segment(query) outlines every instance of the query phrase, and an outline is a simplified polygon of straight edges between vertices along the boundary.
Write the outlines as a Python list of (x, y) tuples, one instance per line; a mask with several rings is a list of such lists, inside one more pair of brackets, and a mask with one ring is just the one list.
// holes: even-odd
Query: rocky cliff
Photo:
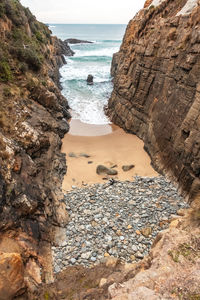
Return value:
[[(0, 7), (0, 254), (0, 278), (0, 299), (9, 299), (24, 287), (34, 288), (43, 279), (52, 281), (51, 266), (51, 256), (48, 251), (55, 232), (57, 228), (66, 224), (68, 217), (65, 209), (61, 187), (63, 177), (66, 171), (66, 165), (65, 156), (60, 152), (61, 140), (69, 127), (67, 121), (70, 117), (67, 101), (61, 94), (59, 87), (59, 67), (65, 63), (64, 55), (74, 55), (67, 43), (51, 36), (51, 31), (43, 24), (37, 21), (28, 9), (23, 7), (18, 0), (0, 0)], [(10, 289), (9, 281), (17, 281)], [(10, 274), (5, 271), (6, 265), (11, 269)], [(2, 286), (9, 289), (2, 291)]]
[(153, 165), (161, 172), (169, 175), (171, 179), (175, 180), (185, 192), (189, 193), (193, 181), (199, 180), (200, 170), (200, 86), (200, 2), (196, 0), (182, 0), (178, 1), (170, 0), (148, 0), (143, 8), (129, 23), (119, 52), (114, 55), (111, 72), (114, 77), (114, 89), (108, 107), (108, 113), (113, 122), (117, 124), (129, 132), (137, 135), (144, 140), (146, 149), (151, 156)]

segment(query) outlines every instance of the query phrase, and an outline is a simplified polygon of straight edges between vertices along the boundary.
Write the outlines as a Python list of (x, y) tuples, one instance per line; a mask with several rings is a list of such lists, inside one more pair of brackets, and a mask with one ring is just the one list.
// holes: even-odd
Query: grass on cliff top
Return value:
[(1, 40), (0, 51), (0, 81), (5, 82), (11, 81), (16, 75), (25, 74), (28, 69), (32, 71), (37, 72), (41, 70), (42, 65), (45, 60), (49, 58), (50, 53), (45, 45), (52, 42), (50, 37), (51, 33), (47, 26), (37, 21), (28, 8), (24, 8), (18, 0), (1, 0), (0, 7), (0, 18), (5, 20), (10, 19), (12, 23), (12, 27), (11, 32), (6, 32), (6, 36), (4, 40)]

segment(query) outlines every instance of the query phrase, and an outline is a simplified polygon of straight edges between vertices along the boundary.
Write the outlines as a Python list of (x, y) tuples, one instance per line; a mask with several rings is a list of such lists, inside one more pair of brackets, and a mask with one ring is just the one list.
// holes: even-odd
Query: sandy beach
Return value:
[[(73, 186), (81, 187), (87, 184), (102, 183), (106, 181), (106, 179), (113, 178), (118, 179), (123, 181), (128, 180), (133, 180), (134, 175), (147, 176), (157, 176), (157, 173), (150, 164), (150, 158), (143, 148), (144, 144), (140, 139), (133, 135), (125, 133), (122, 129), (114, 125), (93, 125), (85, 124), (78, 120), (71, 120), (70, 125), (70, 130), (68, 134), (66, 134), (63, 140), (62, 152), (66, 153), (67, 165), (68, 166), (67, 173), (63, 182), (63, 191), (71, 190)], [(99, 175), (96, 173), (96, 169), (99, 164), (109, 167), (117, 166), (114, 169), (118, 171), (118, 175), (114, 176), (103, 175)], [(122, 165), (131, 165), (132, 163), (135, 167), (127, 172), (122, 171)]]

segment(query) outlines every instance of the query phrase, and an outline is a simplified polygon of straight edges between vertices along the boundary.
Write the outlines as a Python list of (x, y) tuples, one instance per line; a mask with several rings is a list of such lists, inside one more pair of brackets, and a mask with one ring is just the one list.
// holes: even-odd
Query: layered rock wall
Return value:
[(113, 55), (111, 74), (114, 78), (114, 89), (108, 107), (108, 113), (113, 122), (117, 124), (129, 132), (137, 135), (144, 140), (146, 149), (151, 156), (153, 165), (161, 172), (167, 174), (174, 180), (178, 182), (182, 189), (188, 193), (193, 181), (200, 176), (200, 68), (200, 1), (182, 1), (167, 0), (165, 1), (146, 1), (145, 6), (129, 23), (119, 52)]

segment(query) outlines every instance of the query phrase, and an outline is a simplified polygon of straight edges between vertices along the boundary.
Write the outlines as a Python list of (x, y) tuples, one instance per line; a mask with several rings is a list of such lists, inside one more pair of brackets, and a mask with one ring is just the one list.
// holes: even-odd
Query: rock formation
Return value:
[(87, 80), (86, 80), (88, 85), (93, 85), (93, 75), (89, 74), (87, 78)]
[(177, 181), (184, 192), (189, 193), (192, 182), (200, 176), (200, 133), (199, 129), (200, 111), (200, 2), (196, 0), (192, 1), (157, 0), (145, 2), (145, 7), (131, 20), (128, 26), (119, 52), (113, 56), (111, 73), (114, 78), (114, 89), (108, 107), (108, 113), (112, 121), (129, 132), (137, 135), (144, 140), (146, 149), (151, 156), (153, 165), (161, 172), (168, 175), (171, 179)]
[[(41, 280), (41, 275), (47, 282), (52, 280), (51, 265), (50, 244), (58, 228), (66, 224), (68, 217), (62, 200), (63, 196), (61, 188), (62, 180), (66, 170), (65, 156), (60, 153), (61, 139), (69, 128), (67, 121), (70, 117), (67, 101), (61, 94), (59, 87), (59, 67), (65, 63), (64, 55), (72, 55), (73, 53), (67, 44), (52, 36), (50, 30), (43, 24), (38, 22), (28, 9), (23, 7), (18, 0), (2, 0), (0, 4), (0, 35), (1, 39), (0, 56), (0, 233), (0, 266), (4, 266), (10, 260), (9, 266), (10, 270), (14, 269), (13, 274), (18, 274), (19, 279), (16, 283), (16, 288), (11, 289), (9, 284), (3, 283), (3, 290), (1, 280), (4, 276), (4, 267), (0, 268), (0, 296), (2, 291), (5, 299), (9, 299), (22, 289), (28, 287), (33, 290)], [(19, 273), (16, 269), (15, 265), (19, 265)], [(22, 281), (22, 272), (25, 276)]]
[(72, 38), (68, 38), (70, 39), (67, 39), (64, 41), (70, 44), (76, 44), (85, 43), (90, 44), (94, 42), (83, 40)]

